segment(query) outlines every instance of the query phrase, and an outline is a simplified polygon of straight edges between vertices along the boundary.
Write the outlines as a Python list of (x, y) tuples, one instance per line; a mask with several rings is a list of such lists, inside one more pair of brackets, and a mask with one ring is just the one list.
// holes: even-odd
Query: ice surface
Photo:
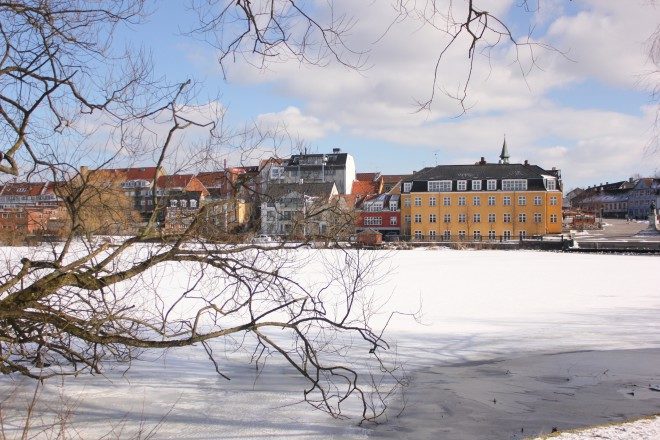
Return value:
[[(522, 251), (459, 251), (436, 249), (392, 252), (372, 251), (382, 261), (372, 294), (381, 310), (377, 318), (383, 324), (392, 310), (411, 313), (421, 310), (419, 321), (403, 315), (391, 322), (386, 334), (415, 380), (435, 368), (493, 359), (522, 359), (543, 354), (578, 350), (610, 350), (660, 348), (660, 258), (651, 256), (580, 254)], [(119, 439), (155, 428), (157, 438), (205, 439), (226, 438), (284, 438), (311, 439), (380, 437), (390, 428), (397, 438), (425, 438), (424, 425), (406, 427), (413, 431), (397, 431), (398, 420), (405, 420), (406, 414), (422, 413), (438, 403), (433, 399), (414, 402), (419, 407), (407, 406), (402, 419), (391, 413), (382, 428), (356, 426), (356, 421), (335, 420), (301, 403), (303, 382), (276, 357), (269, 360), (264, 371), (257, 372), (242, 353), (228, 353), (222, 366), (233, 380), (227, 381), (216, 375), (201, 346), (161, 353), (146, 352), (141, 360), (134, 361), (129, 370), (119, 364), (101, 376), (81, 376), (47, 384), (41, 395), (39, 411), (45, 425), (64, 408), (72, 408), (69, 422), (80, 438), (97, 438), (112, 430)], [(299, 278), (308, 283), (318, 283), (324, 276), (321, 260), (331, 260), (338, 251), (303, 249), (295, 257), (305, 264), (294, 267)], [(0, 381), (0, 393), (16, 392), (10, 400), (18, 412), (33, 390), (33, 383), (4, 377)], [(160, 269), (152, 280), (161, 290), (189, 284), (180, 272)], [(19, 436), (21, 417), (5, 412), (5, 428)], [(468, 393), (461, 398), (476, 405), (481, 397)], [(511, 403), (510, 413), (522, 412), (522, 407)], [(548, 386), (553, 386), (553, 375), (547, 376)], [(224, 350), (218, 341), (213, 349)], [(631, 355), (628, 362), (634, 365), (636, 358)]]

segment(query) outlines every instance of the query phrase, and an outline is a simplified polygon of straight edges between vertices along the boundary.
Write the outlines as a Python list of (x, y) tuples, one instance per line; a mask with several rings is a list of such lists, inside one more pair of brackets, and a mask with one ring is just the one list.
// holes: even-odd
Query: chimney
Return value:
[(340, 153), (341, 151), (341, 149), (339, 148), (333, 148), (333, 153), (336, 154)]
[(484, 156), (483, 158), (482, 156), (479, 162), (479, 165), (485, 165), (486, 163)]
[(556, 171), (556, 167), (553, 166), (551, 169), (552, 171)]
[(629, 179), (629, 183), (632, 183), (633, 182), (633, 178), (631, 176)]
[(527, 166), (529, 165), (529, 163), (527, 159), (524, 160), (524, 165)]

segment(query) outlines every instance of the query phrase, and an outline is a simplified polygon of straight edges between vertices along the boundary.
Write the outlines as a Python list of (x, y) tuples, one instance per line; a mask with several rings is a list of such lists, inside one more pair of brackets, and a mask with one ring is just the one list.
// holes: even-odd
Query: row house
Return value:
[(629, 180), (595, 185), (589, 187), (571, 200), (571, 207), (606, 218), (625, 218), (646, 219), (651, 211), (657, 197), (660, 192), (660, 178), (644, 178), (636, 179), (630, 178)]
[(502, 151), (500, 163), (495, 164), (487, 163), (483, 158), (476, 165), (442, 165), (424, 169), (403, 180), (401, 197), (402, 233), (418, 240), (506, 240), (531, 236), (562, 233), (562, 188), (560, 172), (555, 169), (547, 170), (527, 162), (523, 164), (510, 164), (505, 142)]
[(350, 154), (344, 153), (338, 148), (334, 148), (331, 154), (306, 154), (293, 155), (285, 162), (281, 172), (281, 179), (282, 183), (316, 183), (333, 182), (336, 186), (337, 190), (339, 194), (350, 194), (353, 182), (356, 180), (356, 171), (354, 158)]
[(335, 238), (343, 235), (347, 236), (352, 232), (354, 219), (341, 198), (334, 182), (314, 182), (310, 183), (287, 183), (271, 184), (263, 196), (261, 203), (261, 234), (284, 236), (288, 238), (329, 237)]
[(356, 232), (361, 232), (367, 230), (375, 230), (379, 232), (384, 236), (396, 236), (400, 235), (401, 227), (400, 194), (380, 194), (367, 197), (356, 206)]
[(159, 210), (158, 220), (166, 230), (181, 231), (188, 227), (192, 222), (209, 193), (200, 180), (192, 174), (176, 174), (172, 175), (165, 175), (158, 177), (155, 187), (156, 195), (155, 199), (160, 211)]
[(9, 209), (29, 207), (57, 207), (60, 203), (60, 199), (56, 192), (56, 187), (54, 183), (50, 182), (9, 182), (0, 187), (0, 209)]

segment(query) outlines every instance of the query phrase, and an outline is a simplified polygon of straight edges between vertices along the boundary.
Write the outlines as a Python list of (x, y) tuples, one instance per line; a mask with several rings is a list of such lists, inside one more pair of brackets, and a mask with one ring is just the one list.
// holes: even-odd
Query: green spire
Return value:
[(508, 164), (510, 155), (509, 157), (506, 141), (506, 135), (504, 135), (504, 140), (501, 153), (500, 156), (500, 163), (504, 164)]

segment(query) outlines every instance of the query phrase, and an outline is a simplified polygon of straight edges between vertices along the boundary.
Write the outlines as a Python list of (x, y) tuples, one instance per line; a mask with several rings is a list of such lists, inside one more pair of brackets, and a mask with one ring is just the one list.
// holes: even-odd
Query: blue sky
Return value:
[[(235, 127), (251, 121), (266, 127), (286, 127), (291, 136), (303, 138), (311, 150), (322, 152), (337, 146), (354, 155), (359, 171), (378, 171), (395, 174), (406, 173), (437, 163), (471, 163), (484, 156), (491, 161), (496, 160), (505, 132), (513, 161), (529, 160), (542, 166), (562, 168), (566, 189), (576, 186), (625, 179), (634, 174), (650, 175), (660, 173), (660, 150), (650, 143), (657, 104), (651, 101), (647, 83), (660, 81), (647, 73), (659, 67), (649, 63), (645, 42), (660, 22), (660, 11), (646, 0), (590, 0), (540, 0), (540, 10), (526, 13), (514, 0), (481, 1), (483, 7), (505, 19), (517, 37), (524, 38), (533, 27), (533, 40), (551, 45), (557, 51), (535, 48), (533, 66), (523, 46), (518, 65), (512, 45), (501, 44), (488, 59), (478, 53), (467, 100), (471, 107), (462, 117), (455, 101), (446, 97), (440, 90), (456, 90), (464, 83), (467, 56), (461, 42), (444, 58), (440, 66), (438, 89), (431, 111), (416, 112), (415, 101), (426, 98), (432, 89), (433, 67), (443, 36), (436, 30), (411, 19), (395, 26), (377, 43), (373, 43), (386, 28), (393, 15), (390, 2), (335, 1), (336, 10), (344, 9), (358, 19), (347, 39), (348, 45), (369, 50), (368, 70), (355, 71), (333, 63), (325, 67), (302, 65), (294, 61), (272, 65), (264, 72), (242, 61), (229, 64), (225, 80), (217, 62), (217, 52), (206, 43), (182, 34), (196, 24), (195, 14), (184, 7), (184, 2), (161, 2), (143, 25), (120, 29), (117, 41), (141, 46), (152, 52), (157, 73), (174, 82), (191, 78), (197, 82), (196, 104), (203, 106), (216, 99), (227, 110), (226, 121)], [(293, 147), (283, 145), (277, 152), (287, 156)], [(324, 10), (317, 11), (322, 20)]]

